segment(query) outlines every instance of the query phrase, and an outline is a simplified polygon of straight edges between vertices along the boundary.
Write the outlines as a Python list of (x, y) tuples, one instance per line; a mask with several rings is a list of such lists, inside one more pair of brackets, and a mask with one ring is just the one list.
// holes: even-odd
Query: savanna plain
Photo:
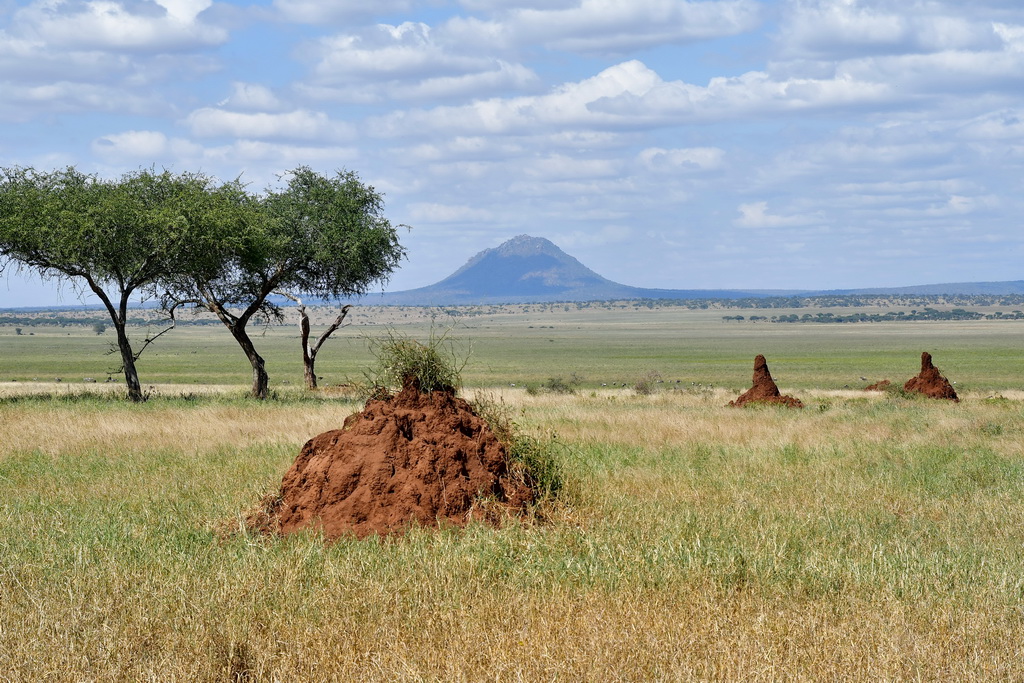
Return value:
[[(1003, 320), (829, 324), (724, 322), (720, 311), (626, 305), (620, 307), (514, 306), (461, 311), (455, 319), (435, 310), (361, 307), (320, 353), (321, 390), (305, 391), (296, 326), (270, 327), (255, 341), (266, 357), (274, 396), (262, 403), (245, 397), (249, 367), (227, 332), (214, 326), (181, 327), (162, 337), (141, 358), (138, 369), (150, 400), (132, 405), (121, 398), (122, 384), (104, 382), (116, 362), (104, 353), (112, 340), (83, 326), (0, 329), (0, 680), (1023, 680), (1024, 669), (1024, 321)], [(461, 363), (465, 396), (503, 406), (520, 430), (547, 445), (562, 470), (563, 489), (527, 518), (509, 518), (501, 527), (411, 528), (404, 536), (324, 543), (314, 532), (272, 538), (244, 529), (243, 515), (276, 486), (304, 442), (362, 407), (353, 389), (373, 360), (368, 341), (386, 329), (418, 339), (445, 333)], [(918, 372), (921, 352), (928, 351), (962, 398), (958, 404), (862, 388), (884, 378), (898, 386)], [(764, 354), (782, 391), (803, 399), (805, 409), (725, 407), (750, 383), (754, 355)]]

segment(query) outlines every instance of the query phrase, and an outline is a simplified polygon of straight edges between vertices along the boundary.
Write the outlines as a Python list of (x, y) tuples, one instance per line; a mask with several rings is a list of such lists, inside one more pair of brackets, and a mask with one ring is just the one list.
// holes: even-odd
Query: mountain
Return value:
[(1024, 281), (951, 283), (901, 287), (834, 290), (689, 290), (641, 288), (625, 285), (606, 279), (588, 268), (547, 239), (520, 234), (496, 247), (479, 252), (453, 273), (435, 284), (422, 288), (365, 296), (361, 302), (370, 305), (430, 305), (434, 306), (540, 302), (646, 299), (733, 299), (781, 296), (867, 295), (993, 295), (1024, 294)]
[(496, 247), (479, 252), (451, 275), (432, 285), (422, 288), (368, 296), (363, 303), (393, 305), (454, 305), (654, 298), (742, 298), (795, 294), (791, 291), (688, 290), (653, 289), (628, 286), (606, 279), (588, 268), (547, 239), (520, 235)]

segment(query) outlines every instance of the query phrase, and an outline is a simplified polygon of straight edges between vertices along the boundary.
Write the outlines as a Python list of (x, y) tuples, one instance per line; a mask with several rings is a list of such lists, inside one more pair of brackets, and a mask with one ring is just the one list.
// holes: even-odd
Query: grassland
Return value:
[[(62, 330), (0, 339), (0, 680), (1015, 680), (1024, 674), (1024, 402), (1018, 361), (1022, 328), (1015, 321), (806, 327), (724, 324), (703, 312), (638, 311), (635, 318), (604, 312), (544, 312), (473, 317), (464, 336), (473, 340), (466, 393), (486, 392), (506, 402), (523, 430), (553, 441), (568, 487), (543, 521), (432, 532), (414, 529), (401, 540), (324, 543), (311, 534), (271, 540), (242, 533), (223, 540), (214, 532), (274, 487), (306, 438), (339, 424), (358, 404), (330, 396), (307, 397), (295, 387), (301, 377), (293, 333), (274, 329), (265, 340), (279, 399), (260, 403), (240, 398), (249, 372), (218, 329), (188, 329), (143, 362), (143, 379), (161, 383), (152, 401), (137, 406), (100, 394), (110, 386), (31, 383), (45, 363), (60, 362), (65, 375), (101, 376), (91, 358), (103, 338)], [(929, 350), (965, 397), (958, 405), (843, 389), (863, 377), (902, 380), (916, 372), (920, 350)], [(765, 352), (784, 389), (796, 391), (809, 408), (734, 410), (722, 406), (749, 381), (753, 354)], [(356, 334), (324, 350), (324, 374), (337, 382), (369, 361)], [(528, 393), (521, 385), (574, 371), (587, 378), (577, 394)], [(646, 396), (600, 384), (629, 381), (649, 369), (681, 381)], [(426, 321), (394, 321), (416, 335)]]
[[(838, 389), (858, 387), (885, 378), (901, 382), (917, 373), (921, 351), (931, 351), (939, 368), (962, 389), (984, 391), (1024, 387), (1020, 358), (1024, 321), (918, 322), (817, 325), (722, 322), (722, 312), (674, 308), (589, 308), (524, 306), (487, 308), (498, 311), (453, 319), (433, 309), (358, 308), (351, 318), (354, 324), (339, 331), (322, 350), (316, 366), (325, 383), (334, 385), (360, 379), (371, 360), (365, 338), (380, 334), (385, 325), (420, 339), (453, 323), (458, 355), (469, 357), (463, 373), (468, 386), (540, 385), (552, 377), (581, 376), (583, 389), (635, 383), (642, 376), (654, 372), (666, 383), (714, 385), (740, 391), (749, 383), (754, 355), (765, 354), (780, 386), (798, 389)], [(37, 329), (18, 336), (12, 327), (0, 327), (0, 383), (55, 380), (80, 384), (86, 376), (102, 381), (118, 367), (114, 356), (104, 355), (111, 345), (110, 333), (98, 337), (87, 326)], [(241, 351), (220, 325), (205, 327), (180, 327), (160, 339), (142, 357), (138, 368), (143, 383), (164, 384), (246, 385), (252, 373)], [(297, 327), (288, 325), (266, 328), (255, 343), (266, 359), (272, 387), (282, 391), (302, 383), (302, 366)], [(157, 325), (134, 330), (138, 339), (160, 330)]]

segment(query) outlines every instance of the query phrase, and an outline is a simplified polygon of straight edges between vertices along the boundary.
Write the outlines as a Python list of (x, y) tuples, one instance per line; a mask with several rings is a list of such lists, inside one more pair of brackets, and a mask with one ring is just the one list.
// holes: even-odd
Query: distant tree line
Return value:
[(697, 310), (835, 308), (863, 307), (867, 308), (914, 307), (921, 309), (937, 306), (982, 307), (1003, 306), (1009, 308), (1024, 306), (1024, 294), (932, 295), (894, 295), (834, 295), (737, 298), (733, 299), (711, 298), (692, 298), (686, 299), (664, 298), (651, 299), (537, 302), (530, 304), (494, 304), (453, 306), (443, 311), (452, 316), (473, 316), (499, 314), (513, 311), (528, 312), (532, 311), (551, 312), (597, 308), (608, 310), (646, 309), (675, 307)]
[[(47, 172), (17, 167), (0, 169), (0, 266), (30, 269), (45, 279), (64, 281), (99, 298), (113, 327), (130, 400), (144, 400), (135, 362), (152, 342), (175, 326), (177, 309), (184, 306), (209, 311), (225, 326), (245, 354), (253, 370), (252, 396), (266, 399), (270, 382), (262, 359), (247, 331), (250, 320), (281, 321), (284, 316), (271, 295), (332, 299), (365, 294), (372, 283), (385, 281), (406, 253), (397, 240), (397, 229), (383, 216), (383, 197), (348, 170), (327, 177), (303, 166), (286, 173), (284, 186), (253, 194), (238, 180), (223, 183), (203, 174), (140, 170), (110, 180), (69, 168)], [(168, 327), (139, 341), (129, 338), (129, 303), (136, 298), (159, 300)], [(314, 354), (307, 354), (308, 319), (303, 350), (309, 372)]]
[(632, 303), (634, 307), (649, 307), (653, 304), (662, 307), (683, 307), (693, 309), (789, 309), (812, 308), (875, 307), (917, 307), (921, 309), (938, 305), (963, 307), (967, 306), (986, 307), (1003, 306), (1008, 308), (1024, 306), (1024, 294), (1008, 294), (1004, 295), (917, 295), (910, 297), (903, 295), (831, 295), (800, 297), (778, 297), (727, 299), (672, 299), (638, 300)]
[(740, 315), (721, 317), (725, 321), (741, 321), (748, 320), (753, 322), (764, 321), (775, 323), (851, 323), (907, 321), (927, 321), (1004, 320), (1017, 320), (1024, 319), (1024, 312), (1016, 310), (1009, 313), (997, 312), (989, 314), (957, 308), (945, 312), (931, 308), (924, 308), (923, 310), (901, 311), (891, 311), (883, 314), (862, 312), (846, 315), (838, 315), (828, 312), (797, 314), (789, 314), (777, 316), (751, 316), (747, 318)]

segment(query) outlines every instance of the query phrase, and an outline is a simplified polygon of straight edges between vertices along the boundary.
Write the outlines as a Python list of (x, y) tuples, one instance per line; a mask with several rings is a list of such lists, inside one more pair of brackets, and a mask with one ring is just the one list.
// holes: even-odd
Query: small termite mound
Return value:
[(931, 398), (948, 400), (959, 403), (959, 398), (950, 383), (933, 364), (932, 357), (928, 352), (922, 352), (920, 373), (906, 382), (904, 386), (904, 391), (920, 393)]
[(803, 404), (800, 400), (792, 396), (782, 395), (770, 373), (765, 357), (759, 354), (755, 359), (754, 363), (753, 384), (751, 388), (736, 399), (727, 405), (734, 407), (739, 407), (752, 404), (779, 404), (794, 408), (802, 408)]

